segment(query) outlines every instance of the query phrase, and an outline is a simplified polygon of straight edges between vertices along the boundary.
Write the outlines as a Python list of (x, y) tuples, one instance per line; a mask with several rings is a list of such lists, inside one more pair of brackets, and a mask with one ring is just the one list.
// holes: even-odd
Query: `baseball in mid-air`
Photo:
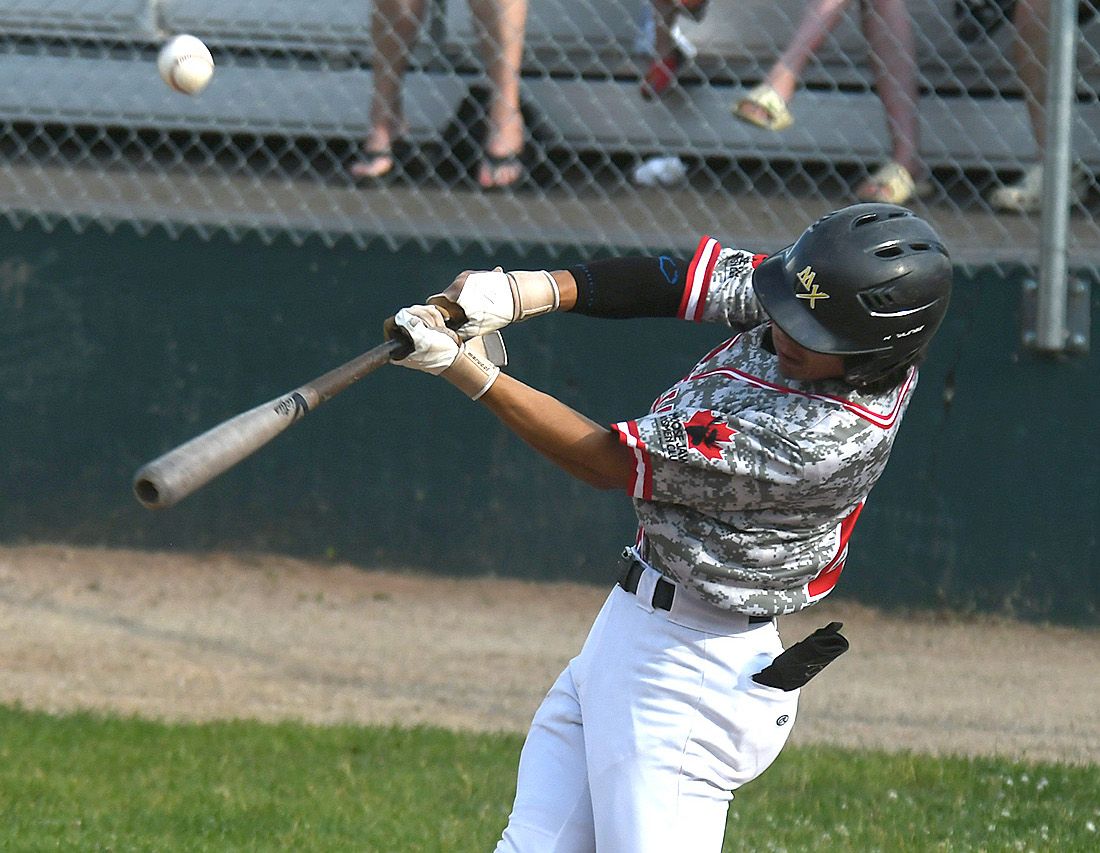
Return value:
[(214, 64), (212, 56), (206, 45), (195, 36), (182, 34), (175, 36), (165, 43), (159, 53), (157, 63), (161, 77), (175, 91), (190, 95), (196, 95), (208, 86), (214, 73)]

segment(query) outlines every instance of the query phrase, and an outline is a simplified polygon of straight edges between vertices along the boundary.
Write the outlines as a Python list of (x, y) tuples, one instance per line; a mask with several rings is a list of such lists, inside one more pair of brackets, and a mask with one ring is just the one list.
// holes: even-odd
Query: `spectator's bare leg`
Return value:
[(674, 32), (679, 16), (683, 13), (689, 14), (697, 20), (702, 16), (708, 0), (651, 0), (654, 29), (651, 60), (642, 78), (640, 92), (644, 99), (651, 100), (664, 96), (675, 85), (687, 57), (682, 46)]
[(488, 119), (489, 128), (484, 151), (486, 158), (479, 167), (478, 182), (484, 188), (505, 187), (513, 184), (522, 177), (523, 167), (518, 158), (523, 150), (525, 132), (520, 99), (520, 77), (527, 12), (527, 0), (469, 0), (471, 10), (478, 24), (483, 62), (492, 87)]
[(892, 157), (916, 179), (924, 177), (924, 167), (919, 154), (918, 94), (916, 52), (910, 16), (904, 0), (871, 0), (864, 5), (862, 24), (869, 46), (877, 93), (883, 104), (892, 145)]
[(659, 59), (669, 56), (674, 48), (674, 42), (672, 36), (672, 30), (676, 22), (679, 12), (679, 4), (673, 0), (653, 0), (652, 4), (655, 25), (653, 46), (655, 57)]
[(370, 112), (370, 130), (363, 146), (365, 157), (351, 166), (351, 174), (357, 178), (374, 178), (383, 176), (393, 169), (394, 161), (389, 152), (395, 140), (407, 132), (402, 105), (402, 87), (412, 45), (423, 22), (426, 8), (426, 0), (377, 0), (373, 6), (371, 19), (373, 90)]
[[(1013, 56), (1023, 88), (1028, 117), (1036, 143), (1036, 162), (1027, 168), (1017, 182), (995, 188), (990, 197), (991, 204), (998, 210), (1016, 213), (1038, 213), (1042, 208), (1043, 163), (1046, 144), (1046, 118), (1049, 50), (1050, 0), (1018, 0), (1014, 15), (1016, 37), (1013, 47)], [(1069, 191), (1071, 204), (1075, 204), (1087, 188), (1088, 179), (1076, 163), (1071, 166)]]
[(850, 0), (810, 0), (796, 29), (787, 47), (765, 77), (765, 82), (772, 86), (783, 100), (789, 103), (793, 96), (805, 67), (838, 23)]
[(1045, 147), (1045, 109), (1049, 40), (1050, 0), (1018, 0), (1014, 15), (1016, 34), (1014, 53), (1018, 74), (1023, 85), (1027, 109), (1040, 157)]

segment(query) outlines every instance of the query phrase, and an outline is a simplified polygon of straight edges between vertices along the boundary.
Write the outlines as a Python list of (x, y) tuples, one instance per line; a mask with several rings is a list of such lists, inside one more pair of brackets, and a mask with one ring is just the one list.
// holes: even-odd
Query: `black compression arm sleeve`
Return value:
[(577, 284), (577, 301), (572, 311), (584, 315), (609, 318), (653, 317), (677, 317), (685, 283), (689, 261), (668, 256), (617, 258), (594, 261), (574, 266), (569, 269)]

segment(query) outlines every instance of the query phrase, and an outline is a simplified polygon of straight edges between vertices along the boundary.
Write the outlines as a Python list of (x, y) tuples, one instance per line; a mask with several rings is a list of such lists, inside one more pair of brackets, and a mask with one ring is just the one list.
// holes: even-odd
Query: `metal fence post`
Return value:
[(1043, 193), (1040, 232), (1039, 287), (1037, 296), (1035, 349), (1058, 353), (1065, 350), (1069, 341), (1067, 310), (1069, 286), (1067, 237), (1070, 201), (1069, 190), (1072, 162), (1073, 107), (1076, 99), (1077, 0), (1052, 0), (1046, 94), (1046, 144), (1043, 153)]

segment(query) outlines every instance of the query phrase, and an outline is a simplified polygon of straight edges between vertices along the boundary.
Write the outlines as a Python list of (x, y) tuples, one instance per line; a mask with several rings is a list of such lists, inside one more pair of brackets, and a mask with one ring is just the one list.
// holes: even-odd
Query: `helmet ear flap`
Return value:
[(895, 352), (883, 353), (871, 353), (847, 356), (844, 363), (845, 371), (844, 378), (848, 383), (861, 390), (875, 393), (893, 388), (903, 380), (911, 367), (917, 367), (923, 362), (927, 352), (927, 345), (923, 345), (908, 353), (900, 355)]

